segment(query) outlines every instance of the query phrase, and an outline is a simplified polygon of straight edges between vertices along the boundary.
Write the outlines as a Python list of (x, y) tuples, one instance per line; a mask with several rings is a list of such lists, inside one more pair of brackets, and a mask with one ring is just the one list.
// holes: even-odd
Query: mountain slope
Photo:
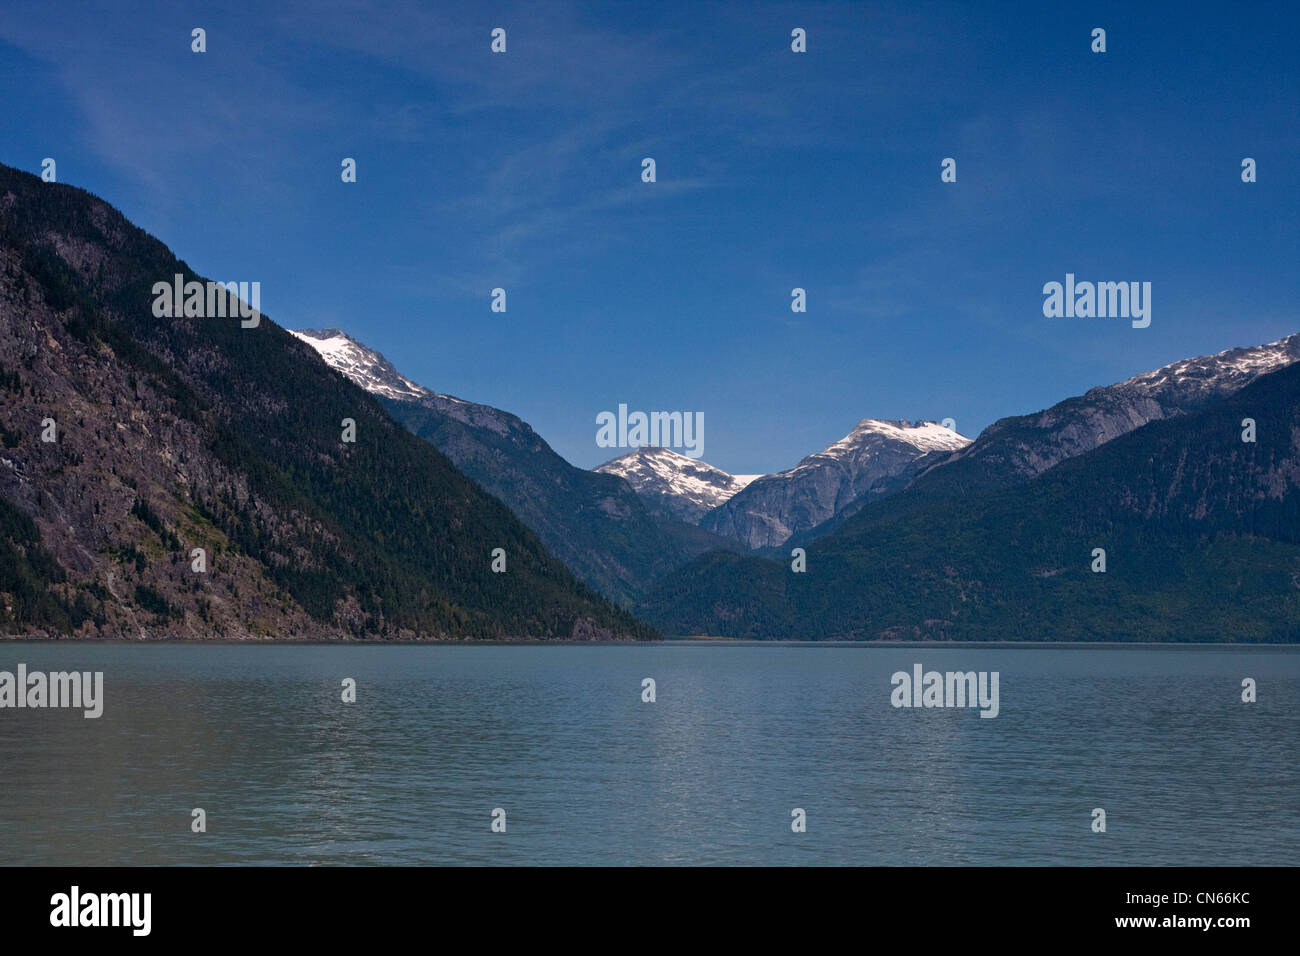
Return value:
[(596, 467), (596, 472), (623, 477), (648, 505), (652, 513), (696, 525), (704, 515), (742, 490), (759, 476), (735, 476), (704, 462), (663, 447), (641, 447)]
[(803, 460), (792, 469), (759, 478), (704, 517), (700, 526), (726, 537), (734, 538), (752, 549), (781, 546), (797, 532), (805, 532), (829, 522), (855, 504), (894, 490), (894, 480), (923, 456), (955, 452), (970, 444), (970, 440), (934, 422), (880, 421), (865, 418), (844, 438)]
[(1038, 475), (1067, 458), (1087, 452), (1148, 423), (1188, 413), (1234, 393), (1264, 375), (1300, 360), (1300, 333), (1274, 343), (1250, 348), (1234, 348), (1217, 354), (1187, 359), (1109, 386), (1095, 388), (1035, 414), (1004, 418), (987, 427), (971, 445), (926, 470), (910, 486), (914, 494), (930, 496), (961, 494), (1009, 485)]
[[(837, 532), (809, 546), (806, 573), (791, 573), (789, 563), (731, 555), (707, 555), (659, 584), (641, 606), (647, 618), (670, 633), (704, 633), (743, 637), (879, 639), (1253, 641), (1300, 641), (1300, 365), (1288, 365), (1201, 409), (1145, 425), (1014, 486), (957, 497), (915, 497), (910, 490), (866, 507)], [(1242, 442), (1242, 420), (1257, 421), (1258, 442)], [(1092, 572), (1093, 548), (1106, 550), (1106, 573)]]
[[(256, 328), (242, 328), (238, 319), (154, 317), (154, 282), (198, 278), (162, 245), (91, 194), (0, 166), (0, 435), (5, 446), (0, 457), (0, 550), (22, 554), (22, 565), (2, 577), (0, 631), (137, 637), (570, 638), (651, 636), (651, 632), (583, 587), (504, 506), (460, 474), (444, 456), (394, 423), (376, 400), (317, 361), (313, 352), (264, 317)], [(26, 599), (31, 570), (47, 580), (56, 608), (34, 606)], [(492, 574), (490, 550), (499, 547), (507, 554), (507, 573)], [(192, 549), (207, 550), (207, 571), (191, 571)], [(41, 442), (42, 421), (56, 420), (58, 441)], [(344, 418), (355, 421), (355, 443), (342, 442)]]
[(326, 331), (301, 330), (292, 334), (316, 350), (327, 363), (379, 398), (393, 418), (446, 454), (459, 469), (510, 507), (577, 576), (612, 600), (629, 606), (649, 584), (702, 552), (729, 544), (695, 528), (652, 514), (643, 500), (618, 475), (593, 473), (568, 464), (521, 418), (495, 408), (431, 391), (406, 379), (379, 353), (334, 328)]

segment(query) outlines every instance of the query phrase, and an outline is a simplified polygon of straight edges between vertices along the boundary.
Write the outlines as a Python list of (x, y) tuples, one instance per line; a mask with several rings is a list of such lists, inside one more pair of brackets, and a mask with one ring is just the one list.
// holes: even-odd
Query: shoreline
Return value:
[(0, 646), (24, 644), (45, 645), (213, 646), (284, 647), (306, 646), (319, 647), (511, 647), (527, 646), (548, 647), (634, 647), (683, 646), (889, 648), (1108, 649), (1131, 648), (1217, 648), (1300, 649), (1300, 642), (1204, 642), (1100, 641), (1094, 642), (1060, 641), (963, 641), (958, 640), (896, 641), (793, 640), (785, 639), (759, 640), (702, 636), (645, 640), (606, 640), (590, 641), (526, 639), (512, 640), (435, 639), (421, 640), (368, 640), (346, 639), (331, 640), (284, 638), (258, 639), (222, 639), (58, 638), (0, 635)]

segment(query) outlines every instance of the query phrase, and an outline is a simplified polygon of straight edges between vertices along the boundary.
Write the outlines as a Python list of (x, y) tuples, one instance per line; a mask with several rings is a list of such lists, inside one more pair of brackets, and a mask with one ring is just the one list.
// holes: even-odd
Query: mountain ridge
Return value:
[(954, 452), (970, 444), (970, 439), (932, 421), (883, 420), (867, 418), (860, 420), (845, 437), (806, 457), (790, 469), (761, 477), (702, 517), (701, 526), (729, 538), (734, 538), (753, 550), (783, 546), (793, 535), (825, 525), (861, 501), (894, 490), (895, 480), (919, 459), (937, 453)]
[(656, 514), (621, 476), (580, 469), (564, 460), (526, 422), (509, 412), (440, 393), (407, 379), (380, 353), (337, 329), (321, 331), (301, 330), (293, 334), (331, 367), (376, 394), (388, 413), (411, 432), (434, 445), (476, 483), (505, 504), (584, 582), (624, 608), (637, 601), (650, 582), (668, 573), (704, 551), (732, 546), (726, 541), (666, 515)]
[(1025, 480), (1043, 472), (1066, 459), (1091, 450), (1148, 423), (1183, 414), (1240, 390), (1262, 376), (1300, 360), (1300, 332), (1264, 345), (1232, 348), (1210, 355), (1187, 358), (1109, 385), (1094, 387), (1082, 395), (1069, 397), (1039, 412), (1002, 418), (990, 425), (968, 447), (930, 466), (908, 486), (938, 495), (962, 493)]
[[(1191, 412), (1152, 421), (1021, 482), (957, 495), (917, 496), (909, 490), (866, 507), (833, 533), (809, 544), (805, 573), (792, 572), (790, 562), (750, 556), (706, 555), (658, 583), (638, 609), (669, 634), (705, 633), (731, 637), (875, 640), (1014, 640), (1299, 641), (1300, 632), (1300, 488), (1300, 364), (1288, 363)], [(1245, 420), (1257, 422), (1257, 442), (1242, 441)], [(1095, 571), (1098, 547), (1106, 553), (1105, 571)]]

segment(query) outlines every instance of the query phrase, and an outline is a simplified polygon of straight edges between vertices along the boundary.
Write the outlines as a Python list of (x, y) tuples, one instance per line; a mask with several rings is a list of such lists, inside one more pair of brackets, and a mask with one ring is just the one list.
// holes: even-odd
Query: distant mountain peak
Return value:
[(929, 455), (945, 456), (969, 446), (970, 440), (951, 429), (931, 421), (885, 420), (867, 418), (860, 420), (850, 433), (787, 470), (757, 479), (701, 520), (701, 526), (754, 548), (782, 545), (795, 533), (808, 531), (830, 521), (867, 498), (888, 492), (914, 464)]
[(291, 334), (315, 349), (326, 362), (368, 392), (393, 399), (417, 399), (430, 394), (428, 390), (406, 378), (380, 353), (363, 345), (339, 329), (330, 328), (320, 331), (312, 329), (291, 330)]
[(690, 458), (669, 448), (647, 446), (638, 448), (593, 469), (600, 473), (617, 475), (625, 479), (647, 503), (653, 512), (695, 524), (709, 511), (726, 501), (760, 476), (751, 475), (737, 476), (697, 459)]
[(811, 457), (831, 455), (857, 447), (868, 436), (877, 435), (906, 442), (924, 453), (939, 450), (957, 450), (971, 443), (971, 439), (961, 435), (955, 430), (932, 421), (921, 420), (914, 423), (907, 420), (881, 420), (868, 418), (860, 420), (852, 431), (842, 439)]

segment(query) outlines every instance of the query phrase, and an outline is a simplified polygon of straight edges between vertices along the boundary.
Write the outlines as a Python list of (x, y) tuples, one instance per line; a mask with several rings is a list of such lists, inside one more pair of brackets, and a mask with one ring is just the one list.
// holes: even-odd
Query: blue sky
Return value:
[[(861, 417), (954, 419), (963, 434), (1186, 356), (1275, 340), (1300, 329), (1300, 70), (1298, 6), (1074, 4), (679, 3), (190, 3), (80, 4), (7, 0), (0, 21), (0, 161), (38, 173), (43, 156), (57, 159), (59, 180), (95, 191), (166, 243), (203, 276), (261, 282), (263, 312), (287, 328), (336, 326), (384, 352), (409, 377), (432, 388), (518, 413), (570, 461), (590, 468), (612, 455), (595, 444), (597, 412), (618, 408), (703, 412), (705, 460), (738, 474), (777, 471), (846, 434)], [(1120, 319), (1047, 319), (1041, 286), (1070, 272), (1082, 279), (1152, 282), (1152, 325), (1141, 330)], [(358, 183), (340, 182), (341, 158), (357, 158)], [(508, 312), (490, 312), (490, 289), (507, 288)], [(507, 54), (490, 53), (490, 30), (507, 29)], [(206, 28), (208, 53), (190, 52), (191, 28)], [(807, 289), (808, 312), (790, 312), (790, 289)], [(958, 182), (940, 183), (942, 158), (957, 159)], [(1240, 161), (1256, 158), (1259, 182), (1241, 183)], [(808, 53), (790, 52), (792, 28), (807, 30)], [(1107, 53), (1090, 52), (1092, 28), (1107, 29)], [(658, 182), (640, 182), (644, 156), (656, 158)]]

